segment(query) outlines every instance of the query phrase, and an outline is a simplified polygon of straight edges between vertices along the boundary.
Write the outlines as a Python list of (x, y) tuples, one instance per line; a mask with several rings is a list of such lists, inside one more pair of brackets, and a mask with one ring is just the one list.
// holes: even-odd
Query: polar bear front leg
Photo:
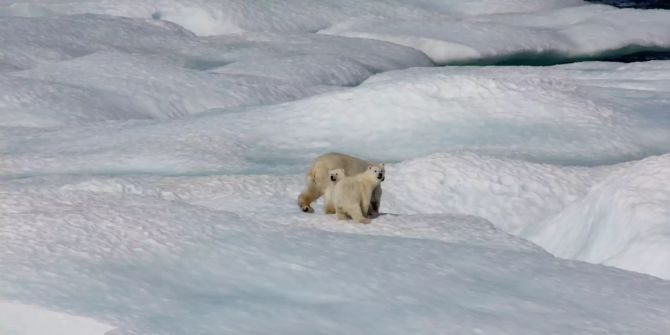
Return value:
[(336, 213), (336, 209), (331, 199), (331, 195), (330, 197), (329, 192), (328, 190), (324, 195), (324, 210), (325, 214), (334, 214)]
[(363, 213), (360, 207), (358, 206), (352, 206), (349, 208), (347, 208), (347, 212), (351, 218), (355, 221), (363, 224), (367, 224), (371, 222), (371, 220), (366, 218)]
[(347, 215), (345, 213), (342, 209), (341, 207), (335, 207), (335, 213), (338, 220), (345, 220), (347, 219)]
[(367, 211), (368, 216), (375, 217), (379, 214), (380, 204), (381, 200), (382, 192), (381, 186), (378, 185), (373, 191), (372, 194), (369, 208)]

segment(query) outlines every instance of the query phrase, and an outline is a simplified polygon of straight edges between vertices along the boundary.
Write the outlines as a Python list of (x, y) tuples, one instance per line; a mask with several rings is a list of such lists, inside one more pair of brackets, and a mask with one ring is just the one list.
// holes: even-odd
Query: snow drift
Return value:
[(466, 17), (405, 20), (382, 18), (354, 18), (320, 32), (326, 34), (382, 40), (411, 47), (422, 51), (438, 64), (530, 64), (545, 65), (590, 59), (596, 59), (650, 50), (670, 51), (670, 36), (665, 32), (670, 31), (670, 14), (666, 11), (622, 10), (607, 6), (594, 5), (547, 10), (530, 13), (501, 14)]
[[(338, 150), (373, 159), (399, 161), (445, 151), (464, 150), (498, 157), (520, 159), (561, 165), (580, 164), (594, 165), (620, 162), (670, 151), (670, 124), (666, 118), (665, 102), (670, 94), (669, 62), (649, 62), (641, 64), (588, 63), (536, 69), (527, 67), (415, 69), (383, 73), (375, 76), (356, 88), (340, 90), (284, 104), (214, 110), (194, 118), (161, 122), (128, 122), (52, 130), (0, 129), (4, 157), (0, 164), (0, 171), (7, 175), (31, 175), (45, 173), (155, 173), (166, 174), (219, 172), (224, 173), (292, 173), (307, 164), (312, 157), (329, 150)], [(51, 72), (36, 71), (31, 76), (51, 76)], [(165, 82), (158, 76), (147, 81)], [(127, 96), (129, 90), (122, 87), (118, 90)]]
[[(2, 296), (70, 311), (114, 325), (118, 334), (199, 334), (338, 331), (390, 334), (481, 331), (507, 334), (566, 333), (588, 333), (591, 328), (609, 332), (662, 334), (667, 325), (669, 282), (606, 267), (556, 259), (526, 241), (505, 234), (481, 218), (455, 215), (384, 215), (370, 225), (343, 224), (331, 216), (299, 214), (286, 194), (297, 195), (301, 178), (297, 175), (290, 178), (236, 176), (102, 178), (79, 176), (18, 179), (1, 181), (0, 252), (0, 292)], [(197, 205), (197, 197), (230, 181), (232, 199), (248, 199), (259, 193), (271, 200), (261, 212), (246, 212), (248, 205), (231, 212)], [(211, 205), (229, 206), (223, 191), (218, 198), (208, 198)]]
[(594, 263), (605, 264), (639, 272), (652, 274), (670, 280), (670, 199), (670, 155), (665, 155), (647, 158), (613, 172), (604, 180), (590, 189), (587, 195), (579, 201), (572, 204), (553, 217), (543, 222), (527, 227), (521, 234), (559, 257), (582, 260)]
[(113, 328), (98, 322), (75, 316), (49, 311), (39, 307), (21, 304), (0, 301), (0, 333), (8, 335), (57, 335), (61, 334), (76, 335), (104, 335)]

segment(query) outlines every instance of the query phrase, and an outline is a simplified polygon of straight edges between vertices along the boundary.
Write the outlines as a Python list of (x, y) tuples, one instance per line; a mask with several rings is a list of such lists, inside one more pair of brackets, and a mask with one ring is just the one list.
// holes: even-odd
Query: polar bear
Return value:
[[(350, 217), (354, 220), (360, 223), (370, 223), (370, 219), (365, 218), (371, 203), (373, 192), (380, 184), (384, 180), (385, 174), (384, 164), (376, 164), (374, 165), (369, 165), (365, 171), (351, 177), (342, 177), (335, 180), (331, 190), (329, 192), (329, 201), (331, 201), (335, 209), (338, 220), (344, 220)], [(330, 170), (332, 175), (334, 170)]]
[(329, 184), (324, 192), (324, 209), (327, 214), (335, 213), (335, 208), (331, 200), (332, 196), (332, 192), (336, 183), (343, 178), (346, 177), (346, 173), (344, 169), (340, 168), (341, 169), (334, 169), (329, 171), (329, 176), (330, 182)]
[[(339, 169), (344, 169), (347, 176), (353, 176), (366, 170), (368, 165), (373, 163), (348, 155), (339, 153), (328, 153), (317, 157), (312, 162), (305, 178), (306, 182), (304, 189), (300, 194), (298, 198), (298, 204), (302, 211), (308, 213), (314, 212), (310, 204), (322, 196), (331, 184), (329, 173), (330, 170)], [(370, 207), (367, 212), (371, 215), (377, 215), (379, 210), (382, 193), (381, 185), (374, 189)], [(324, 210), (326, 214), (335, 214), (335, 209), (331, 206), (324, 206)]]

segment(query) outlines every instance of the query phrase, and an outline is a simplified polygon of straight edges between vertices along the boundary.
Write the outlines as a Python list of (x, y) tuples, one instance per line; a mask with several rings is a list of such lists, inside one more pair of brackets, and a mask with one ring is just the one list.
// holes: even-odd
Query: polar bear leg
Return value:
[(346, 213), (355, 221), (365, 224), (370, 223), (371, 221), (365, 217), (359, 205), (353, 205), (346, 208), (345, 209)]
[(324, 196), (324, 201), (325, 199), (324, 206), (324, 210), (325, 214), (334, 214), (336, 213), (336, 209), (332, 201), (330, 195), (329, 197), (328, 192), (326, 192), (326, 194)]
[(373, 191), (371, 198), (369, 209), (367, 211), (368, 216), (377, 216), (379, 213), (382, 191), (381, 186), (377, 186)]
[(342, 209), (341, 207), (336, 207), (335, 210), (336, 216), (338, 220), (345, 220), (347, 219), (347, 215), (345, 213)]
[(313, 213), (314, 211), (312, 207), (310, 206), (312, 202), (319, 198), (322, 194), (320, 188), (313, 181), (307, 180), (304, 190), (300, 194), (298, 198), (298, 202), (299, 206), (303, 212), (308, 213)]

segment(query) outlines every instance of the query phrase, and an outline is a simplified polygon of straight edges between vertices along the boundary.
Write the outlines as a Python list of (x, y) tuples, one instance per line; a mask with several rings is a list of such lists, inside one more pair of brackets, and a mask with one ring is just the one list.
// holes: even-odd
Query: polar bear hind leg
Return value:
[(306, 183), (304, 190), (300, 194), (298, 198), (298, 202), (299, 206), (303, 212), (308, 213), (313, 213), (314, 211), (311, 205), (312, 202), (319, 198), (322, 194), (321, 190), (318, 186), (313, 179), (308, 177)]

